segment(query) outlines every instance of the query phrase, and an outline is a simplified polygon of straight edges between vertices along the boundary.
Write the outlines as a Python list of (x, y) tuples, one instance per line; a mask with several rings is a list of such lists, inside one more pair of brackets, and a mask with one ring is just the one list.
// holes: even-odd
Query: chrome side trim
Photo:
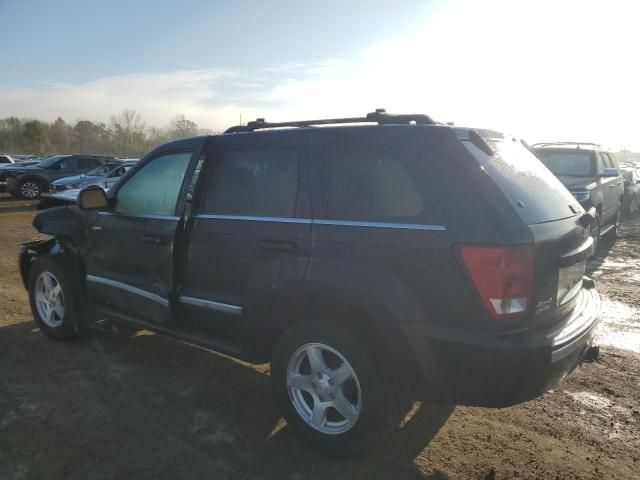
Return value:
[(205, 219), (248, 221), (277, 222), (286, 223), (311, 224), (341, 226), (364, 227), (384, 228), (401, 229), (416, 230), (447, 231), (444, 225), (418, 224), (411, 224), (384, 222), (374, 222), (352, 221), (333, 220), (283, 217), (264, 217), (252, 216), (230, 215), (204, 214), (198, 214), (194, 218)]
[(186, 304), (209, 309), (220, 312), (227, 313), (233, 315), (241, 315), (243, 311), (243, 307), (199, 298), (187, 296), (180, 296), (179, 301)]
[(308, 224), (312, 223), (312, 219), (283, 217), (268, 217), (250, 216), (228, 215), (206, 214), (198, 214), (194, 218), (205, 219), (229, 220), (248, 221), (277, 222), (282, 223), (291, 223)]
[(87, 281), (102, 284), (123, 290), (140, 296), (158, 303), (165, 307), (169, 308), (169, 301), (165, 298), (161, 296), (133, 286), (128, 284), (105, 278), (93, 275), (87, 275)]
[(385, 222), (374, 222), (352, 221), (314, 219), (312, 223), (322, 225), (346, 226), (359, 227), (388, 228), (395, 229), (420, 230), (441, 231), (446, 231), (446, 227), (442, 225), (420, 224), (389, 223)]
[(163, 220), (167, 220), (176, 221), (180, 220), (180, 217), (176, 216), (157, 215), (153, 214), (136, 215), (132, 215), (122, 214), (105, 211), (98, 211), (98, 214), (104, 216), (113, 216), (129, 218), (141, 218)]

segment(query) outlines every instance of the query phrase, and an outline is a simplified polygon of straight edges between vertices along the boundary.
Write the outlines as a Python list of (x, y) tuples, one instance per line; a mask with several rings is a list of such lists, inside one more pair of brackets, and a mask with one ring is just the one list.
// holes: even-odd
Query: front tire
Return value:
[(372, 355), (370, 348), (371, 342), (364, 342), (364, 335), (354, 335), (352, 331), (332, 325), (321, 319), (296, 325), (284, 333), (277, 345), (271, 367), (271, 377), (275, 397), (288, 423), (311, 445), (331, 455), (344, 457), (358, 454), (367, 450), (399, 421), (399, 404), (393, 401), (404, 397), (386, 372), (385, 355)]
[(615, 241), (619, 237), (620, 231), (620, 227), (622, 222), (623, 210), (623, 206), (621, 201), (618, 206), (618, 209), (616, 213), (615, 222), (612, 228), (608, 234), (610, 240)]
[(30, 305), (34, 318), (40, 329), (47, 337), (58, 340), (69, 340), (79, 336), (81, 316), (79, 290), (77, 282), (73, 281), (72, 275), (64, 268), (59, 260), (53, 256), (47, 255), (38, 259), (29, 272), (28, 287)]
[(37, 198), (41, 196), (43, 192), (43, 187), (40, 181), (30, 179), (21, 181), (18, 185), (18, 193), (20, 198), (27, 199), (33, 199)]

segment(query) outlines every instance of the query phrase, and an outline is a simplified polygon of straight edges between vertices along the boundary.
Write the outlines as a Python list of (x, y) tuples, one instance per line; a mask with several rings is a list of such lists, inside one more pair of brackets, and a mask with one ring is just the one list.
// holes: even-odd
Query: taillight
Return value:
[(532, 301), (533, 279), (533, 249), (529, 246), (507, 247), (488, 247), (464, 246), (459, 250), (472, 283), (484, 306), (493, 319), (499, 319), (508, 318), (526, 312)]

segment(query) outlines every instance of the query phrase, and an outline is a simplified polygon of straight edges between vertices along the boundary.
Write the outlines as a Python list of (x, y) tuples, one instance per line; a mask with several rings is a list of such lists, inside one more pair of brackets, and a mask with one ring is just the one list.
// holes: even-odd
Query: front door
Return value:
[(203, 171), (202, 187), (196, 192), (195, 209), (185, 250), (184, 271), (179, 299), (181, 315), (176, 321), (182, 329), (241, 346), (247, 346), (269, 328), (269, 322), (284, 303), (296, 298), (306, 270), (309, 256), (311, 228), (308, 181), (303, 156), (297, 147), (253, 143), (234, 146), (235, 138), (218, 140)]
[(170, 298), (173, 287), (173, 257), (175, 236), (180, 224), (180, 199), (184, 195), (186, 175), (197, 148), (159, 153), (145, 161), (135, 173), (109, 195), (111, 208), (107, 211), (96, 212), (90, 222), (89, 237), (90, 242), (87, 275), (88, 290), (99, 311), (106, 315), (144, 322), (155, 326), (166, 325), (171, 322)]

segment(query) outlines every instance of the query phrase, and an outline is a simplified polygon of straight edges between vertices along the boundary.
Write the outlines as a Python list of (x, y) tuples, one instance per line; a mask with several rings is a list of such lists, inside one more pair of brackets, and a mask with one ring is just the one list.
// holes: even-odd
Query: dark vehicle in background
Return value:
[(599, 298), (592, 281), (583, 275), (593, 241), (587, 230), (591, 218), (552, 173), (517, 139), (507, 135), (488, 144), (475, 130), (438, 124), (425, 115), (390, 115), (378, 110), (367, 117), (281, 123), (254, 122), (229, 129), (225, 134), (173, 141), (152, 151), (108, 192), (93, 186), (80, 191), (77, 206), (42, 209), (34, 219), (35, 229), (54, 238), (22, 245), (20, 267), (36, 322), (46, 336), (63, 341), (81, 334), (85, 320), (106, 319), (153, 331), (255, 363), (271, 362), (272, 389), (288, 423), (312, 444), (338, 456), (365, 451), (403, 416), (414, 397), (444, 403), (501, 407), (533, 399), (557, 383), (578, 364), (591, 343), (598, 320)]
[(128, 160), (124, 162), (120, 161), (111, 161), (92, 170), (84, 174), (70, 177), (66, 177), (52, 182), (51, 189), (52, 194), (72, 189), (80, 189), (92, 185), (96, 185), (101, 187), (106, 190), (115, 184), (123, 174), (131, 168), (137, 162), (134, 160)]
[(16, 161), (12, 156), (5, 154), (0, 154), (0, 166), (9, 164), (13, 164), (17, 162)]
[(532, 148), (541, 160), (563, 183), (586, 210), (592, 207), (596, 208), (596, 217), (591, 228), (591, 233), (594, 240), (594, 252), (601, 236), (609, 234), (612, 238), (616, 238), (621, 220), (623, 209), (623, 196), (624, 190), (623, 179), (617, 162), (613, 154), (600, 146), (592, 143), (566, 142), (535, 143)]
[(640, 171), (632, 168), (622, 168), (621, 172), (624, 179), (624, 192), (623, 203), (624, 213), (630, 216), (634, 215), (640, 211)]
[(0, 170), (0, 182), (6, 182), (6, 191), (16, 197), (28, 199), (38, 198), (41, 194), (49, 191), (52, 182), (58, 179), (87, 172), (106, 163), (115, 161), (112, 157), (82, 155), (57, 155), (46, 159), (33, 166), (24, 166), (17, 164)]

